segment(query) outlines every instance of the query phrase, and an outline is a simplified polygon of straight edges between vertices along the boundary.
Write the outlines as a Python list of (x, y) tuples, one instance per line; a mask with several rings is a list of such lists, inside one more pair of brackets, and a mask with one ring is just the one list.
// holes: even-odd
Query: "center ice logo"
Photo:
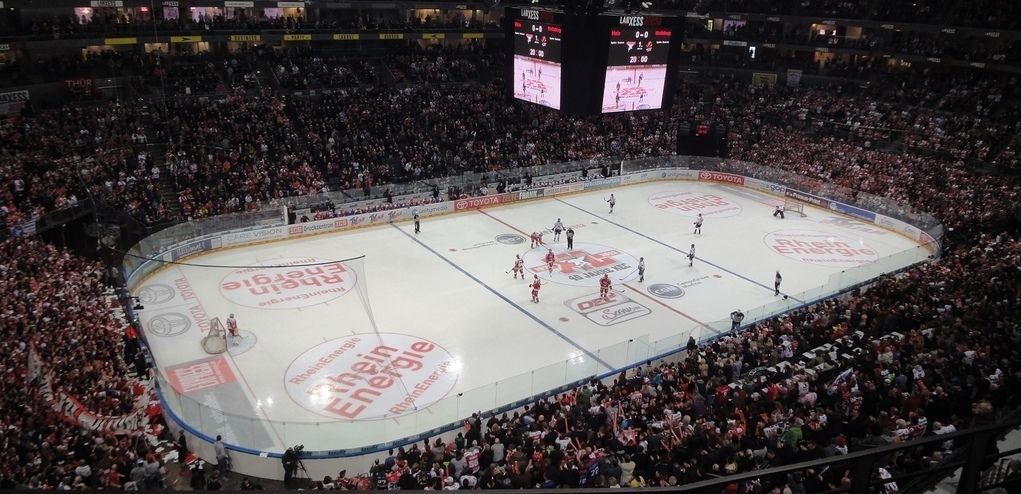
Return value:
[(694, 218), (700, 213), (705, 217), (714, 217), (719, 218), (735, 216), (742, 212), (741, 206), (725, 198), (713, 193), (693, 191), (670, 191), (655, 194), (649, 197), (648, 201), (654, 207), (660, 210), (679, 215)]
[(347, 336), (322, 343), (298, 356), (285, 372), (285, 386), (290, 397), (303, 407), (315, 413), (341, 420), (366, 420), (391, 418), (421, 410), (444, 398), (455, 385), (458, 375), (457, 363), (450, 353), (433, 342), (415, 336), (393, 333), (373, 333)]
[(860, 241), (838, 235), (821, 232), (802, 230), (783, 230), (767, 234), (764, 238), (764, 243), (773, 251), (786, 257), (808, 263), (832, 267), (843, 268), (863, 265), (876, 261), (879, 257), (877, 252)]
[(597, 294), (590, 294), (566, 301), (565, 305), (594, 323), (601, 326), (609, 326), (646, 316), (652, 313), (650, 309), (620, 293), (611, 291), (606, 297), (602, 297)]
[(221, 281), (219, 289), (224, 297), (234, 303), (243, 306), (266, 309), (287, 309), (307, 307), (328, 302), (342, 296), (355, 287), (357, 280), (355, 272), (348, 266), (340, 262), (331, 262), (327, 259), (312, 257), (288, 258), (267, 262), (267, 267), (254, 267), (237, 270), (229, 274)]
[(557, 245), (552, 246), (555, 257), (551, 274), (545, 259), (549, 247), (540, 247), (529, 251), (522, 256), (527, 271), (538, 275), (542, 278), (556, 282), (576, 286), (593, 287), (598, 286), (599, 280), (606, 273), (615, 284), (636, 279), (638, 260), (630, 254), (602, 245), (583, 242), (577, 242), (574, 249), (567, 250)]

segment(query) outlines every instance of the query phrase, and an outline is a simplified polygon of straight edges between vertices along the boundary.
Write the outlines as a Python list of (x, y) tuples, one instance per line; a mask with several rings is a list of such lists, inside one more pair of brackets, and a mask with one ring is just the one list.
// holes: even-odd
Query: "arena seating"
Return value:
[[(943, 259), (876, 282), (848, 296), (816, 304), (688, 351), (676, 360), (647, 363), (605, 382), (593, 382), (506, 416), (472, 416), (461, 436), (447, 444), (435, 438), (399, 449), (370, 470), (348, 477), (345, 472), (315, 483), (315, 488), (627, 487), (666, 486), (830, 456), (989, 423), (1021, 405), (1018, 310), (1021, 299), (1021, 238), (1010, 222), (1019, 202), (1021, 88), (1016, 78), (963, 70), (947, 73), (906, 70), (895, 72), (870, 64), (810, 70), (873, 80), (869, 85), (835, 83), (825, 87), (754, 87), (723, 74), (680, 86), (671, 111), (590, 118), (572, 117), (505, 100), (501, 83), (487, 76), (505, 60), (478, 50), (405, 50), (371, 60), (304, 50), (211, 57), (206, 55), (130, 57), (107, 51), (74, 61), (57, 59), (0, 74), (0, 78), (28, 82), (92, 73), (138, 73), (148, 87), (166, 86), (168, 98), (158, 106), (139, 101), (78, 102), (0, 120), (0, 221), (8, 227), (93, 197), (149, 226), (251, 209), (258, 203), (302, 195), (604, 156), (643, 157), (672, 154), (678, 122), (701, 118), (728, 123), (733, 157), (900, 201), (930, 212), (950, 228)], [(163, 485), (166, 467), (147, 439), (163, 434), (158, 408), (137, 435), (87, 432), (60, 419), (26, 365), (32, 350), (45, 362), (53, 385), (96, 414), (133, 414), (146, 392), (146, 372), (130, 327), (111, 307), (112, 283), (102, 266), (30, 237), (0, 239), (0, 318), (5, 349), (0, 438), (8, 451), (0, 464), (0, 488), (155, 488)], [(921, 0), (911, 7), (895, 2), (679, 0), (676, 8), (855, 17), (888, 21), (937, 21), (951, 15), (962, 24), (1017, 28), (1017, 5), (1005, 2)], [(731, 492), (814, 491), (848, 486), (849, 472), (835, 469), (736, 484)], [(147, 19), (96, 18), (85, 25), (66, 19), (36, 19), (29, 30), (40, 35), (128, 31), (152, 27)], [(197, 21), (160, 21), (163, 28), (239, 29), (308, 27), (299, 19), (262, 19), (244, 23), (216, 18)], [(945, 462), (955, 444), (897, 456), (881, 467), (890, 473), (912, 473)], [(971, 46), (919, 36), (894, 42), (895, 49), (926, 55), (975, 52)], [(758, 62), (743, 56), (694, 54), (683, 63), (728, 67), (798, 68), (798, 62)], [(465, 19), (416, 19), (407, 25), (362, 18), (319, 25), (362, 28), (464, 26)], [(746, 29), (733, 36), (827, 44), (825, 39)], [(310, 98), (292, 91), (333, 89)], [(881, 41), (863, 40), (857, 46), (876, 49)], [(338, 215), (367, 211), (340, 208)]]
[[(56, 489), (60, 490), (106, 488), (119, 489), (130, 483), (140, 489), (161, 487), (166, 470), (161, 456), (153, 450), (147, 438), (159, 435), (163, 429), (159, 408), (144, 409), (148, 389), (144, 384), (148, 376), (135, 331), (116, 310), (119, 304), (111, 289), (107, 269), (98, 262), (81, 258), (32, 238), (0, 240), (0, 287), (5, 295), (0, 308), (3, 347), (2, 366), (4, 370), (0, 433), (6, 452), (0, 460), (0, 489)], [(130, 435), (116, 435), (110, 431), (80, 429), (73, 421), (73, 413), (78, 409), (115, 418), (136, 412), (150, 418)], [(55, 402), (44, 390), (48, 381), (51, 393), (63, 393), (78, 402), (78, 408), (55, 409)]]

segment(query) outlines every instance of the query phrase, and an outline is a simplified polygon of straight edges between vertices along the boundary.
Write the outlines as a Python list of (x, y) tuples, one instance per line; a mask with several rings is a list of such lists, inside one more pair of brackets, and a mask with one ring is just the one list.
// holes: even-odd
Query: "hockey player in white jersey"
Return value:
[(558, 218), (552, 228), (554, 235), (554, 241), (559, 241), (561, 234), (565, 229), (563, 224), (560, 218)]

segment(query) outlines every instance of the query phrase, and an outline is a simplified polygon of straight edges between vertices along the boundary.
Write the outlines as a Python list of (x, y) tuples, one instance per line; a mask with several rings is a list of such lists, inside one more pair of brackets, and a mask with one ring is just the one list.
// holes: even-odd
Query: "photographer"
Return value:
[(294, 474), (297, 469), (299, 460), (299, 454), (292, 448), (288, 448), (282, 456), (281, 460), (284, 468), (284, 484), (285, 488), (289, 487)]

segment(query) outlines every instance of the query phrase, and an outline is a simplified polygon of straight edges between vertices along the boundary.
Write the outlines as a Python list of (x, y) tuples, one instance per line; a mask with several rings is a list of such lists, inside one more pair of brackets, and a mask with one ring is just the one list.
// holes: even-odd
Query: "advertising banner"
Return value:
[(757, 179), (745, 177), (744, 185), (749, 188), (756, 190), (781, 196), (785, 196), (786, 187)]
[(609, 177), (611, 178), (598, 179), (586, 182), (584, 188), (586, 190), (596, 190), (613, 187), (619, 187), (622, 182), (621, 177)]
[(784, 192), (785, 197), (788, 197), (796, 200), (814, 205), (826, 209), (831, 209), (831, 201), (811, 194), (787, 188)]
[[(426, 204), (418, 206), (414, 206), (410, 208), (412, 213), (417, 211), (420, 217), (434, 216), (454, 212), (454, 202), (450, 201), (445, 202)], [(408, 218), (412, 218), (411, 213), (405, 217)]]
[(518, 193), (507, 193), (487, 196), (462, 199), (455, 201), (454, 206), (454, 211), (460, 211), (474, 209), (517, 201), (518, 197)]
[(876, 213), (852, 206), (837, 202), (832, 202), (831, 207), (832, 210), (848, 215), (863, 219), (870, 222), (874, 222), (876, 219)]
[(219, 237), (218, 237), (214, 239), (209, 238), (196, 241), (177, 247), (169, 252), (170, 261), (177, 261), (186, 257), (202, 252), (222, 247), (221, 246)]
[(570, 183), (549, 187), (543, 189), (543, 197), (547, 197), (584, 190), (585, 186), (583, 183)]
[(745, 177), (739, 175), (735, 175), (727, 173), (707, 171), (700, 171), (698, 174), (698, 180), (703, 181), (717, 182), (738, 185), (744, 185), (745, 181)]
[(230, 246), (276, 239), (285, 237), (287, 233), (286, 227), (272, 227), (262, 229), (234, 232), (225, 234), (220, 237), (220, 241), (223, 246)]

